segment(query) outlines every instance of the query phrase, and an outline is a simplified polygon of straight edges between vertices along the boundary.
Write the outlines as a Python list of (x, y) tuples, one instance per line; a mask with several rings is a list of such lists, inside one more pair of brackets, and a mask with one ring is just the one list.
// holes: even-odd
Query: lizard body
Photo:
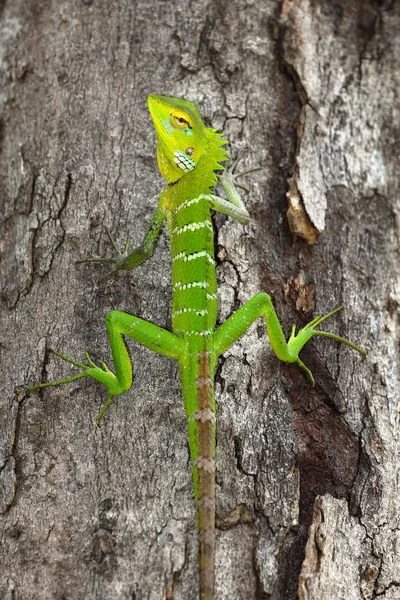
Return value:
[(187, 421), (196, 505), (196, 515), (199, 540), (199, 600), (214, 600), (215, 494), (215, 463), (216, 441), (214, 377), (217, 358), (242, 336), (255, 319), (264, 315), (271, 345), (278, 358), (286, 362), (295, 362), (304, 369), (313, 384), (312, 374), (298, 356), (301, 349), (313, 335), (323, 335), (345, 343), (365, 356), (365, 352), (344, 338), (314, 329), (324, 320), (339, 310), (315, 319), (295, 335), (295, 328), (287, 342), (269, 296), (264, 293), (258, 293), (216, 330), (217, 308), (217, 289), (211, 209), (230, 215), (241, 223), (248, 222), (249, 216), (236, 190), (232, 173), (225, 173), (220, 179), (228, 199), (213, 195), (211, 190), (217, 182), (215, 171), (223, 170), (221, 163), (226, 160), (226, 153), (222, 147), (225, 143), (215, 130), (206, 128), (195, 105), (187, 101), (159, 96), (149, 96), (149, 109), (156, 129), (158, 145), (157, 154), (160, 171), (167, 183), (141, 245), (129, 254), (129, 243), (121, 254), (112, 241), (118, 255), (113, 259), (90, 259), (82, 262), (105, 262), (115, 265), (106, 277), (119, 270), (129, 270), (142, 263), (151, 255), (163, 222), (167, 221), (171, 243), (172, 277), (172, 332), (121, 311), (112, 311), (105, 317), (115, 369), (115, 375), (104, 365), (97, 367), (86, 353), (88, 364), (82, 364), (55, 352), (59, 356), (82, 369), (77, 375), (55, 382), (44, 383), (31, 387), (27, 391), (70, 382), (80, 377), (89, 376), (103, 384), (108, 390), (108, 397), (97, 418), (99, 422), (113, 397), (129, 390), (132, 382), (132, 366), (122, 335), (128, 336), (151, 349), (178, 361)]

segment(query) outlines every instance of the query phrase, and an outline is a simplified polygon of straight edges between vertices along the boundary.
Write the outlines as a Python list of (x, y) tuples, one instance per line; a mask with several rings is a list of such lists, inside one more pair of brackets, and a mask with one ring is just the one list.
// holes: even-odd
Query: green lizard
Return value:
[[(227, 160), (227, 154), (222, 145), (226, 143), (216, 131), (205, 126), (195, 105), (184, 100), (154, 95), (147, 100), (158, 140), (157, 155), (160, 172), (167, 182), (142, 243), (129, 254), (129, 237), (124, 252), (120, 252), (109, 235), (117, 254), (114, 259), (89, 259), (81, 262), (105, 262), (114, 265), (105, 278), (119, 270), (129, 270), (143, 263), (151, 254), (164, 221), (168, 224), (171, 243), (172, 269), (172, 332), (132, 315), (116, 310), (105, 316), (115, 370), (115, 375), (104, 363), (97, 367), (86, 352), (87, 365), (77, 362), (54, 351), (56, 355), (80, 368), (81, 372), (65, 379), (33, 386), (28, 391), (67, 383), (87, 375), (107, 387), (108, 396), (97, 418), (97, 425), (114, 397), (130, 389), (132, 382), (132, 365), (122, 336), (127, 336), (154, 351), (178, 361), (186, 414), (192, 464), (199, 544), (199, 600), (212, 600), (214, 595), (215, 497), (215, 465), (216, 439), (214, 377), (217, 359), (240, 338), (258, 317), (264, 316), (271, 346), (278, 358), (286, 363), (297, 363), (305, 372), (314, 386), (312, 373), (299, 358), (299, 352), (314, 335), (326, 336), (347, 344), (365, 357), (365, 352), (344, 338), (315, 328), (341, 308), (315, 318), (296, 334), (294, 326), (287, 342), (269, 295), (265, 293), (256, 294), (220, 326), (215, 328), (217, 316), (217, 287), (214, 256), (214, 243), (210, 209), (223, 213), (244, 224), (249, 221), (249, 215), (235, 187), (233, 172), (226, 172), (218, 178), (214, 171), (224, 170), (220, 163)], [(213, 194), (211, 190), (217, 182), (221, 182), (228, 200)]]

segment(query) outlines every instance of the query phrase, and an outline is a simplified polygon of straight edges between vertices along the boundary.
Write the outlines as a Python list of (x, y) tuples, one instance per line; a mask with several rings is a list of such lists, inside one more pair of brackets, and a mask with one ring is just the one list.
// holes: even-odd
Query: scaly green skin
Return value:
[(217, 358), (243, 335), (256, 318), (264, 315), (271, 346), (279, 359), (289, 363), (295, 362), (304, 369), (314, 385), (312, 374), (299, 358), (299, 352), (312, 336), (321, 335), (341, 341), (365, 356), (365, 352), (344, 338), (314, 329), (340, 308), (322, 317), (317, 317), (296, 335), (294, 327), (287, 343), (269, 295), (258, 293), (216, 330), (217, 288), (214, 257), (214, 245), (210, 209), (230, 215), (243, 224), (249, 220), (248, 214), (236, 190), (232, 173), (225, 173), (220, 179), (229, 200), (213, 195), (211, 191), (217, 180), (215, 171), (224, 169), (220, 163), (226, 160), (226, 153), (222, 148), (224, 142), (216, 131), (205, 127), (196, 107), (191, 102), (160, 96), (150, 96), (148, 101), (158, 140), (158, 162), (161, 173), (169, 184), (163, 192), (142, 244), (129, 254), (129, 239), (124, 253), (120, 253), (111, 239), (118, 256), (113, 259), (90, 259), (82, 262), (105, 262), (115, 265), (106, 277), (121, 269), (128, 270), (140, 264), (150, 256), (163, 222), (167, 220), (171, 242), (173, 298), (172, 303), (172, 333), (137, 317), (118, 311), (107, 314), (106, 321), (115, 369), (115, 376), (104, 364), (98, 368), (86, 353), (88, 364), (79, 363), (58, 353), (61, 358), (81, 368), (83, 372), (66, 379), (34, 386), (27, 391), (70, 382), (81, 377), (90, 376), (104, 385), (108, 391), (108, 397), (97, 418), (98, 423), (114, 396), (125, 393), (132, 385), (132, 366), (122, 335), (127, 336), (155, 351), (178, 360), (188, 426), (199, 538), (199, 600), (214, 600), (215, 488), (215, 457), (216, 445), (214, 375)]

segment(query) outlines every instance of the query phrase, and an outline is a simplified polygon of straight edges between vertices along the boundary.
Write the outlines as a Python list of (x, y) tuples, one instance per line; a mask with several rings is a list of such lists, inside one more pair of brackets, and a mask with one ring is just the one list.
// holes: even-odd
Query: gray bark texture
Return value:
[(197, 545), (190, 464), (177, 364), (128, 341), (136, 376), (131, 390), (114, 401), (98, 428), (94, 421), (107, 393), (89, 378), (26, 396), (20, 387), (72, 375), (77, 370), (47, 352), (52, 347), (80, 361), (88, 350), (94, 362), (112, 365), (104, 320), (108, 311), (119, 308), (169, 329), (171, 314), (170, 256), (167, 231), (163, 230), (154, 256), (141, 267), (97, 285), (103, 267), (73, 264), (81, 258), (113, 254), (104, 227), (108, 227), (122, 246), (128, 234), (139, 244), (163, 186), (156, 163), (155, 138), (145, 99), (153, 92), (195, 101), (208, 125), (224, 130), (233, 157), (246, 150), (241, 168), (263, 167), (246, 179), (251, 192), (244, 197), (253, 221), (245, 227), (221, 215), (214, 215), (221, 322), (256, 291), (270, 292), (287, 334), (293, 322), (299, 326), (341, 304), (345, 307), (324, 328), (347, 337), (368, 351), (366, 362), (343, 344), (316, 337), (301, 354), (317, 381), (313, 390), (299, 367), (280, 364), (270, 349), (261, 320), (220, 360), (216, 378), (218, 438), (216, 600), (345, 600), (400, 599), (400, 459), (399, 396), (400, 278), (399, 244), (400, 2), (380, 0), (168, 0), (0, 0), (1, 231), (1, 502), (0, 599), (15, 600), (197, 600)]

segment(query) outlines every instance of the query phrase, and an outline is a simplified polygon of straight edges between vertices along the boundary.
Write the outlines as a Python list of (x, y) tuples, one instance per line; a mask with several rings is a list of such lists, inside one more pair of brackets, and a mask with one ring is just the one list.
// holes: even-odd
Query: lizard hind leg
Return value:
[(315, 381), (311, 371), (301, 360), (299, 357), (296, 362), (296, 364), (304, 370), (311, 384), (311, 387), (315, 387)]
[(93, 367), (98, 368), (89, 357), (88, 353), (84, 353), (88, 361), (87, 365), (74, 360), (72, 358), (68, 357), (53, 349), (49, 348), (49, 351), (63, 360), (73, 365), (82, 369), (82, 372), (69, 377), (51, 382), (46, 382), (34, 385), (25, 389), (28, 394), (39, 389), (50, 387), (54, 387), (60, 385), (67, 384), (77, 379), (81, 378), (85, 376), (90, 376), (89, 369)]
[(82, 369), (82, 372), (76, 374), (66, 378), (50, 382), (46, 382), (34, 385), (25, 389), (26, 393), (29, 394), (40, 389), (57, 386), (70, 383), (83, 377), (89, 376), (98, 381), (107, 387), (109, 392), (107, 398), (96, 419), (96, 424), (99, 425), (100, 420), (111, 403), (113, 396), (118, 394), (125, 390), (119, 390), (116, 386), (117, 379), (114, 374), (110, 371), (105, 363), (102, 363), (102, 367), (99, 367), (93, 362), (88, 353), (84, 353), (88, 364), (83, 364), (68, 357), (53, 349), (48, 350), (63, 360), (73, 365)]
[(25, 388), (26, 393), (29, 394), (37, 390), (44, 388), (50, 387), (54, 387), (60, 385), (67, 384), (75, 380), (83, 377), (89, 375), (85, 371), (87, 366), (72, 359), (63, 355), (55, 350), (50, 348), (49, 351), (65, 361), (83, 369), (84, 371), (69, 377), (51, 382), (46, 382), (38, 384)]
[(107, 330), (115, 369), (115, 375), (103, 362), (100, 368), (91, 359), (88, 353), (85, 353), (87, 364), (80, 363), (53, 350), (51, 351), (62, 359), (81, 369), (82, 372), (67, 378), (52, 382), (38, 384), (26, 389), (28, 393), (47, 387), (52, 387), (68, 383), (85, 376), (91, 377), (106, 387), (108, 391), (107, 398), (96, 420), (97, 425), (111, 403), (113, 397), (120, 395), (129, 390), (132, 384), (133, 374), (133, 368), (123, 336), (129, 337), (140, 344), (160, 354), (179, 360), (184, 350), (184, 342), (182, 338), (160, 327), (138, 317), (116, 310), (107, 314), (106, 319)]
[(223, 323), (216, 331), (214, 336), (215, 350), (217, 356), (223, 353), (244, 334), (252, 323), (260, 316), (264, 316), (268, 335), (272, 349), (281, 361), (289, 363), (297, 363), (306, 373), (313, 386), (314, 379), (309, 368), (305, 366), (299, 357), (299, 353), (308, 341), (314, 336), (325, 336), (345, 344), (359, 353), (364, 360), (366, 355), (365, 351), (346, 339), (331, 333), (314, 329), (325, 320), (338, 312), (342, 307), (338, 308), (323, 316), (317, 316), (297, 333), (294, 325), (291, 334), (287, 341), (269, 295), (264, 293), (258, 293), (249, 300)]
[[(321, 336), (336, 340), (348, 346), (358, 352), (361, 356), (363, 361), (366, 357), (366, 352), (362, 349), (353, 343), (349, 340), (343, 337), (329, 332), (316, 330), (315, 328), (323, 322), (337, 313), (341, 311), (344, 307), (340, 306), (328, 313), (322, 316), (317, 316), (304, 327), (301, 331), (304, 332), (312, 332), (312, 336)], [(295, 338), (294, 331), (293, 329), (290, 337), (289, 342)], [(302, 368), (304, 368), (301, 364)]]

